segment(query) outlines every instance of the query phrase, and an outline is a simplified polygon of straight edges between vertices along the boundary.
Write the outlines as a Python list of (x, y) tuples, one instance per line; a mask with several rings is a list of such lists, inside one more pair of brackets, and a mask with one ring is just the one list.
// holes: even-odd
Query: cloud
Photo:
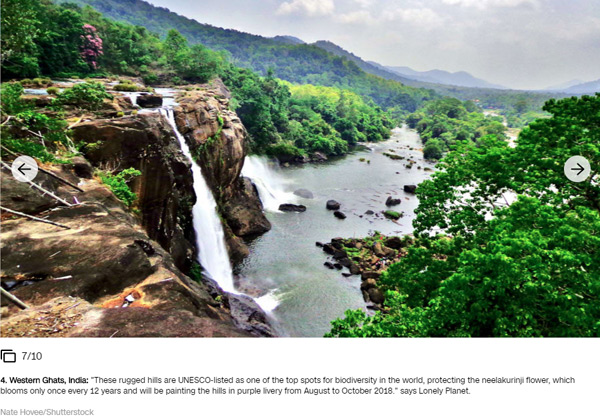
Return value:
[(476, 8), (482, 10), (492, 7), (515, 7), (523, 5), (527, 5), (537, 7), (539, 6), (539, 0), (442, 0), (443, 3), (450, 5), (456, 5), (464, 7), (471, 7)]
[(359, 10), (357, 11), (351, 12), (337, 16), (336, 19), (339, 22), (347, 24), (364, 24), (371, 25), (377, 23), (376, 19), (372, 16), (370, 12), (366, 10)]
[(279, 15), (284, 15), (299, 14), (313, 17), (316, 16), (325, 16), (333, 14), (335, 7), (333, 0), (294, 0), (282, 3), (276, 12)]
[(353, 1), (363, 8), (367, 8), (375, 4), (376, 2), (376, 0), (355, 0)]
[(410, 8), (408, 9), (398, 9), (385, 11), (382, 15), (383, 19), (390, 21), (401, 21), (407, 23), (411, 23), (418, 26), (422, 26), (431, 27), (440, 25), (444, 22), (444, 18), (431, 9), (427, 8)]

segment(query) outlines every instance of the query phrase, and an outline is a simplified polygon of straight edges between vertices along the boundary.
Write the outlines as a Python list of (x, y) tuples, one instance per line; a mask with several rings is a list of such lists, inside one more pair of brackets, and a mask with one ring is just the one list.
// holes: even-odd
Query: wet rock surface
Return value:
[(303, 205), (289, 204), (290, 203), (286, 204), (282, 204), (279, 206), (279, 210), (285, 212), (305, 212), (307, 208)]
[(156, 108), (161, 107), (163, 103), (163, 99), (162, 95), (154, 94), (142, 94), (136, 98), (136, 104), (143, 108)]
[(331, 210), (338, 210), (341, 208), (341, 204), (338, 202), (334, 200), (328, 200), (326, 204), (326, 209)]

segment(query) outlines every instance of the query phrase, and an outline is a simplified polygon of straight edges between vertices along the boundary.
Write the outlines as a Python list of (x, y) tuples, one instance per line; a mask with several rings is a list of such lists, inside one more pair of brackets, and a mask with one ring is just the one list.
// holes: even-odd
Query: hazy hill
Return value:
[(505, 89), (505, 87), (500, 85), (494, 84), (473, 76), (465, 71), (461, 71), (453, 73), (446, 71), (436, 69), (422, 72), (414, 70), (409, 67), (401, 66), (385, 67), (385, 68), (400, 75), (416, 80), (424, 82), (458, 86), (480, 88), (484, 88)]
[(597, 80), (574, 85), (562, 90), (562, 92), (573, 94), (589, 94), (593, 93), (600, 92), (600, 79)]

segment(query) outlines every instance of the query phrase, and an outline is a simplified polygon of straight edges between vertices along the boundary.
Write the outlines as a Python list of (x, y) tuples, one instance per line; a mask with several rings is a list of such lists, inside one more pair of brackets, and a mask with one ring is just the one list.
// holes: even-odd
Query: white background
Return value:
[[(368, 417), (471, 418), (599, 418), (600, 339), (323, 339), (297, 338), (263, 339), (5, 339), (0, 339), (0, 349), (14, 349), (19, 357), (15, 364), (0, 364), (0, 377), (42, 377), (47, 376), (78, 377), (131, 377), (224, 376), (244, 377), (291, 376), (296, 377), (349, 376), (366, 377), (454, 376), (495, 377), (526, 376), (539, 377), (573, 376), (577, 383), (568, 385), (506, 385), (468, 386), (473, 394), (466, 396), (366, 396), (354, 395), (322, 396), (157, 396), (133, 395), (109, 396), (0, 396), (0, 408), (57, 409), (94, 409), (98, 418), (142, 417), (147, 418), (292, 418), (301, 417), (364, 418)], [(42, 361), (22, 361), (21, 351), (40, 351), (44, 355)]]

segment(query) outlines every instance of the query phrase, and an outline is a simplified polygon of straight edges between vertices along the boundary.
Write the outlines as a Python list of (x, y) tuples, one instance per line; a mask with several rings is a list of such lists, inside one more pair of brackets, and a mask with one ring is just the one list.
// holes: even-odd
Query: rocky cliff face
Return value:
[(262, 205), (255, 189), (249, 180), (240, 176), (247, 150), (247, 133), (237, 115), (229, 109), (229, 93), (221, 83), (217, 82), (211, 86), (201, 90), (182, 93), (178, 98), (179, 105), (176, 109), (176, 120), (179, 130), (183, 134), (203, 172), (218, 204), (220, 214), (226, 223), (224, 226), (231, 258), (234, 262), (238, 262), (249, 253), (242, 239), (264, 233), (270, 229), (271, 225), (264, 215)]
[(83, 188), (83, 193), (63, 185), (41, 173), (36, 180), (49, 190), (70, 202), (77, 200), (80, 204), (69, 207), (60, 205), (50, 197), (40, 197), (39, 193), (15, 181), (9, 174), (3, 173), (2, 205), (65, 225), (68, 229), (13, 216), (3, 213), (1, 274), (3, 286), (31, 307), (21, 312), (3, 299), (1, 333), (5, 336), (251, 336), (249, 332), (241, 330), (231, 316), (229, 307), (214, 299), (209, 285), (194, 282), (177, 268), (172, 257), (156, 242), (149, 238), (141, 226), (106, 187), (94, 179), (81, 179), (74, 172), (74, 167), (65, 166), (51, 168), (58, 174)]
[(138, 195), (142, 224), (151, 239), (155, 240), (171, 254), (179, 268), (185, 270), (190, 268), (194, 255), (194, 237), (190, 210), (194, 200), (194, 194), (189, 164), (179, 150), (178, 143), (169, 126), (159, 114), (146, 114), (128, 118), (94, 120), (82, 123), (74, 128), (74, 140), (85, 144), (83, 151), (87, 159), (96, 167), (110, 171), (126, 169), (131, 167), (140, 170), (142, 175), (134, 180), (132, 188)]
[[(51, 168), (73, 182), (83, 185), (84, 193), (77, 192), (44, 175), (35, 180), (67, 200), (82, 203), (72, 207), (58, 207), (57, 202), (2, 174), (2, 204), (15, 210), (44, 217), (69, 226), (68, 230), (2, 214), (2, 282), (33, 308), (18, 314), (15, 307), (3, 307), (3, 334), (14, 336), (29, 335), (38, 336), (145, 336), (270, 336), (274, 334), (264, 313), (252, 300), (224, 293), (208, 277), (199, 285), (184, 274), (195, 260), (195, 240), (191, 212), (195, 199), (190, 168), (168, 123), (158, 112), (113, 119), (94, 119), (77, 124), (73, 129), (74, 142), (83, 144), (83, 157), (76, 157), (71, 165), (56, 165)], [(246, 132), (236, 115), (227, 108), (227, 91), (218, 85), (189, 93), (181, 98), (181, 105), (177, 112), (177, 121), (199, 162), (218, 203), (233, 260), (238, 261), (248, 253), (242, 238), (267, 231), (271, 227), (262, 212), (262, 206), (252, 183), (240, 176), (246, 150)], [(130, 186), (138, 195), (138, 216), (131, 214), (104, 185), (92, 176), (94, 169), (118, 171), (132, 167), (143, 173)], [(44, 319), (56, 318), (61, 327), (49, 332)]]

